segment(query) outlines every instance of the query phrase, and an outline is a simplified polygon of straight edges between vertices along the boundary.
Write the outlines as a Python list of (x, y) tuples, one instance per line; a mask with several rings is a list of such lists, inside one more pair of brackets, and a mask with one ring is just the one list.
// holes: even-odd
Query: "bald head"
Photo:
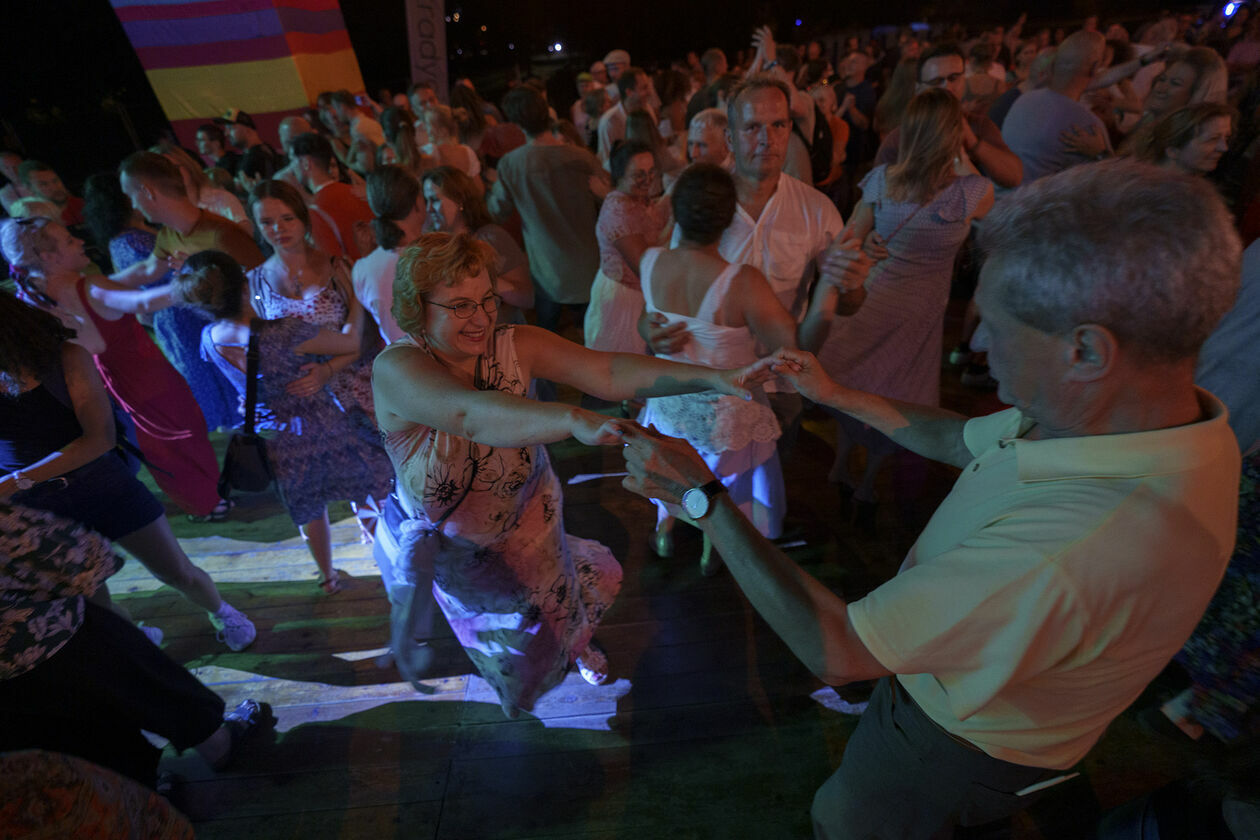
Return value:
[(1094, 74), (1103, 57), (1106, 44), (1104, 36), (1096, 31), (1081, 30), (1072, 34), (1058, 46), (1054, 61), (1052, 76), (1052, 86), (1058, 90), (1088, 81)]
[(299, 116), (290, 116), (283, 119), (279, 125), (278, 131), (281, 144), (287, 154), (291, 154), (290, 147), (293, 140), (300, 135), (312, 132), (313, 128), (308, 120)]

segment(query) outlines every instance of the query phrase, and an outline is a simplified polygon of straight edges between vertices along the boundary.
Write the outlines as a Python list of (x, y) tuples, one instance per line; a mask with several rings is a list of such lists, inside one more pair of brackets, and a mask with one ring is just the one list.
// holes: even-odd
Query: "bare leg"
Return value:
[(161, 582), (174, 588), (195, 604), (213, 614), (219, 610), (222, 602), (215, 584), (206, 572), (193, 564), (184, 552), (175, 538), (165, 517), (161, 517), (148, 525), (118, 540), (119, 544), (132, 554)]
[(659, 557), (672, 557), (674, 552), (673, 529), (677, 520), (667, 512), (663, 506), (657, 505), (657, 522), (656, 529), (653, 535), (652, 546), (655, 554)]
[(113, 601), (106, 582), (102, 582), (99, 588), (87, 599), (99, 606), (109, 609), (130, 623), (134, 623), (133, 618), (125, 608), (117, 602)]
[(319, 569), (322, 580), (330, 580), (333, 572), (332, 563), (331, 530), (326, 507), (320, 516), (299, 527), (302, 536)]
[(852, 483), (849, 473), (848, 461), (854, 443), (847, 430), (843, 421), (838, 419), (836, 424), (835, 439), (835, 456), (831, 467), (828, 473), (828, 482), (835, 484), (851, 485)]

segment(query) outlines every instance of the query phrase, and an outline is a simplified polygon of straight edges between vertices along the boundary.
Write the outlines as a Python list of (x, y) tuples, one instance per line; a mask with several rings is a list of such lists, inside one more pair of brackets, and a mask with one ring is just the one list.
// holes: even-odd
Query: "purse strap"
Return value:
[(441, 515), (437, 521), (433, 523), (434, 530), (440, 531), (443, 524), (465, 499), (470, 491), (472, 484), (475, 480), (479, 466), (479, 460), (475, 453), (476, 444), (469, 440), (470, 459), (473, 465), (472, 473), (467, 484), (458, 500)]
[(250, 323), (250, 334), (246, 356), (245, 416), (243, 431), (245, 435), (252, 435), (255, 431), (257, 400), (257, 388), (258, 370), (260, 361), (259, 338), (259, 329), (262, 325), (262, 319), (252, 319)]

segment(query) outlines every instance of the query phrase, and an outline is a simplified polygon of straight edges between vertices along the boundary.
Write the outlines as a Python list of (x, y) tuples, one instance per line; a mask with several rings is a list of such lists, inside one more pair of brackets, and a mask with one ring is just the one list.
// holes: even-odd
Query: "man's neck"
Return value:
[(1087, 88), (1090, 81), (1089, 77), (1075, 77), (1066, 82), (1060, 83), (1051, 83), (1050, 89), (1077, 102)]
[(776, 190), (780, 180), (781, 172), (763, 179), (758, 179), (741, 174), (737, 171), (733, 175), (736, 187), (738, 203), (754, 220), (758, 219)]
[(1135, 433), (1182, 426), (1201, 420), (1203, 416), (1193, 381), (1193, 362), (1173, 366), (1149, 367), (1130, 371), (1120, 379), (1122, 384), (1108, 388), (1104, 385), (1084, 389), (1072, 414), (1055, 425), (1037, 417), (1039, 424), (1033, 438), (1055, 438), (1094, 435)]
[(326, 185), (335, 181), (329, 172), (312, 168), (307, 177), (310, 183), (310, 187), (312, 194)]
[(564, 145), (564, 141), (556, 137), (549, 131), (545, 131), (541, 133), (528, 138), (530, 145), (539, 146), (557, 146)]
[(189, 235), (200, 219), (203, 211), (186, 198), (178, 201), (172, 201), (166, 209), (161, 220), (163, 224), (174, 229), (182, 235)]

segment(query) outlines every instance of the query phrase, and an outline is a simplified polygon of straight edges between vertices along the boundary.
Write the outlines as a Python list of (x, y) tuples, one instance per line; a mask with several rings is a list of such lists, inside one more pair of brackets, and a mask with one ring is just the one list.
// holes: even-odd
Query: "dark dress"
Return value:
[[(394, 471), (375, 429), (361, 410), (346, 411), (327, 387), (311, 397), (296, 397), (285, 392), (286, 385), (302, 376), (301, 366), (319, 357), (294, 354), (294, 348), (317, 334), (320, 328), (293, 317), (272, 321), (260, 321), (260, 371), (257, 395), (269, 427), (277, 431), (267, 442), (268, 456), (283, 500), (294, 523), (301, 525), (320, 517), (329, 502), (340, 500), (384, 499), (390, 491)], [(211, 325), (202, 332), (201, 352), (245, 395), (245, 375), (219, 353), (211, 337)]]

